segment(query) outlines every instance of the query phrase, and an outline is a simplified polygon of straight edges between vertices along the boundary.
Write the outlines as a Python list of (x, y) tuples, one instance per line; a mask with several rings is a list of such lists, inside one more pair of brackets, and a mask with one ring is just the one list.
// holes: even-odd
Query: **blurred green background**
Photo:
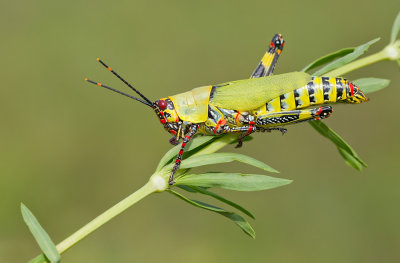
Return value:
[[(392, 24), (400, 6), (398, 0), (385, 0), (368, 4), (363, 1), (252, 1), (2, 1), (0, 11), (1, 94), (0, 99), (0, 262), (24, 262), (41, 253), (20, 216), (20, 202), (25, 202), (57, 244), (99, 214), (143, 185), (155, 169), (158, 161), (170, 147), (169, 136), (163, 129), (153, 112), (143, 105), (84, 82), (85, 76), (120, 89), (129, 90), (95, 61), (99, 56), (152, 100), (186, 91), (197, 86), (247, 78), (258, 63), (274, 33), (281, 32), (285, 37), (286, 45), (275, 72), (280, 73), (298, 70), (316, 58), (341, 48), (359, 45), (379, 36), (381, 40), (370, 49), (371, 54), (388, 44)], [(371, 102), (360, 105), (336, 105), (334, 114), (325, 122), (352, 145), (369, 167), (360, 173), (345, 164), (333, 145), (318, 134), (307, 124), (292, 126), (284, 137), (278, 133), (254, 135), (255, 139), (237, 151), (233, 147), (224, 149), (254, 156), (282, 172), (279, 176), (296, 180), (291, 185), (269, 191), (249, 193), (218, 191), (256, 214), (257, 221), (250, 221), (258, 234), (254, 241), (225, 218), (193, 207), (166, 193), (151, 195), (116, 218), (63, 255), (63, 262), (362, 262), (400, 262), (400, 184), (399, 167), (400, 145), (397, 101), (400, 97), (400, 74), (395, 62), (381, 62), (345, 76), (350, 79), (377, 77), (392, 79), (391, 85), (385, 90), (370, 95)], [(211, 167), (220, 171), (231, 170), (261, 173), (243, 164)]]

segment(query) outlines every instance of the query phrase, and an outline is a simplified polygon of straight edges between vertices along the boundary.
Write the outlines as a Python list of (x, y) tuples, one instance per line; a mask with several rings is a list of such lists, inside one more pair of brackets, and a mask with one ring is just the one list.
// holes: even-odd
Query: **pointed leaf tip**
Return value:
[(254, 230), (248, 222), (241, 216), (235, 213), (226, 211), (223, 209), (203, 202), (190, 199), (186, 197), (179, 193), (172, 190), (167, 191), (176, 196), (182, 200), (190, 204), (200, 208), (214, 212), (215, 212), (226, 217), (234, 222), (237, 226), (241, 228), (243, 232), (253, 238), (255, 238), (255, 232)]
[(392, 28), (391, 35), (390, 44), (393, 44), (395, 42), (400, 30), (400, 12), (399, 12), (396, 17)]
[(21, 212), (24, 220), (28, 227), (44, 254), (51, 263), (56, 263), (60, 262), (60, 255), (55, 245), (49, 236), (46, 232), (42, 227), (36, 218), (30, 210), (21, 202)]

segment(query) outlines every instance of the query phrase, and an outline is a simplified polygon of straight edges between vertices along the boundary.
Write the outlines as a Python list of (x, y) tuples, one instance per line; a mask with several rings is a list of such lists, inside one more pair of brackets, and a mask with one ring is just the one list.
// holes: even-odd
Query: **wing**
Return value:
[(281, 95), (306, 85), (311, 80), (311, 76), (309, 74), (302, 72), (294, 72), (266, 77), (249, 79), (234, 81), (218, 85), (216, 85), (210, 101), (216, 106), (221, 108), (234, 110), (245, 111), (253, 110), (259, 107), (273, 99)]
[(250, 78), (258, 78), (266, 76), (272, 75), (278, 59), (283, 49), (285, 43), (281, 34), (275, 34), (270, 43), (269, 47), (267, 51), (262, 58), (257, 67), (254, 71)]

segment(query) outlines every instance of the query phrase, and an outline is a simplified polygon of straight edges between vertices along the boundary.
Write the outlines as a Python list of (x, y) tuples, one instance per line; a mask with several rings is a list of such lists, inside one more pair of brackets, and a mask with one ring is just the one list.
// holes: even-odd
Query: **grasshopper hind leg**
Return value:
[(258, 78), (272, 75), (278, 59), (283, 49), (285, 43), (281, 34), (275, 34), (270, 43), (269, 47), (267, 51), (252, 74), (250, 78)]
[(265, 114), (258, 117), (256, 121), (256, 125), (267, 129), (275, 126), (279, 126), (296, 123), (307, 121), (324, 119), (330, 116), (333, 111), (331, 106), (321, 106), (321, 107), (309, 109), (299, 110), (286, 111), (270, 113)]

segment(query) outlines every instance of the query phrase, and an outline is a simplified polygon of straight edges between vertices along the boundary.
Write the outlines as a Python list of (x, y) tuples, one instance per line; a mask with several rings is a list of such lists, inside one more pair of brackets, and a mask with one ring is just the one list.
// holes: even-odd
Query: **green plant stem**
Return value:
[(341, 67), (331, 71), (326, 74), (327, 76), (334, 77), (341, 76), (347, 73), (355, 70), (378, 62), (384, 60), (396, 60), (400, 58), (400, 41), (396, 41), (396, 42), (387, 46), (382, 50), (376, 53), (371, 55), (354, 61)]
[(387, 59), (387, 58), (383, 49), (382, 51), (360, 59), (354, 61), (341, 67), (331, 71), (326, 74), (327, 75), (331, 77), (335, 77), (344, 75), (344, 74), (355, 70), (380, 61)]
[[(121, 213), (134, 204), (150, 194), (161, 190), (158, 184), (154, 182), (154, 175), (145, 185), (115, 205), (104, 212), (80, 229), (64, 240), (56, 246), (57, 250), (61, 254), (70, 248), (77, 243), (82, 239), (109, 221), (116, 216)], [(30, 261), (39, 262), (41, 261), (34, 261), (39, 258), (44, 256), (41, 255)], [(40, 262), (46, 262), (45, 260)]]
[(148, 182), (142, 187), (115, 205), (104, 212), (66, 239), (56, 246), (60, 254), (64, 252), (70, 248), (74, 245), (79, 241), (94, 231), (117, 215), (121, 213), (134, 204), (148, 195), (152, 193), (156, 190), (150, 182)]

